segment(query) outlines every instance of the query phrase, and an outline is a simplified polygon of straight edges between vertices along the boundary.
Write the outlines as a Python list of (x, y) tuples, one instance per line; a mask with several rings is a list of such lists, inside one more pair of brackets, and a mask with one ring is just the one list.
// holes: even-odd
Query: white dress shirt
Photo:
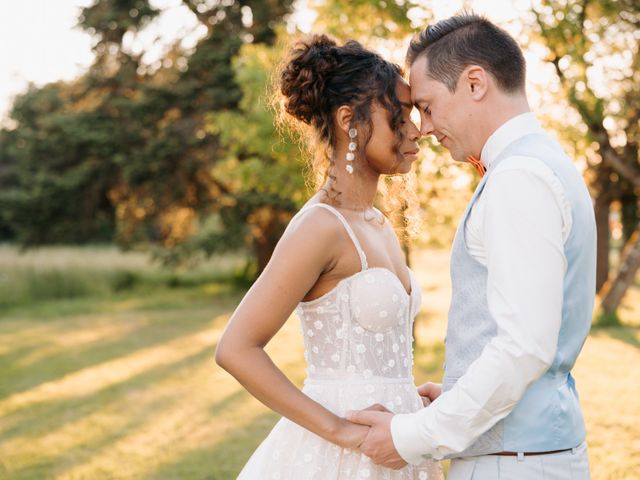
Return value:
[[(487, 297), (489, 309), (497, 325), (497, 334), (454, 386), (429, 406), (415, 413), (395, 415), (390, 426), (395, 448), (407, 462), (417, 464), (426, 456), (439, 459), (466, 449), (473, 441), (512, 411), (529, 385), (545, 373), (554, 359), (561, 320), (563, 293), (563, 279), (566, 269), (566, 260), (563, 247), (571, 229), (571, 210), (560, 182), (548, 166), (534, 157), (512, 156), (504, 159), (496, 167), (471, 212), (466, 225), (466, 246), (472, 257), (488, 268)], [(544, 133), (533, 114), (525, 113), (513, 118), (501, 126), (490, 136), (481, 152), (481, 160), (488, 170), (502, 150), (515, 140), (530, 133)]]

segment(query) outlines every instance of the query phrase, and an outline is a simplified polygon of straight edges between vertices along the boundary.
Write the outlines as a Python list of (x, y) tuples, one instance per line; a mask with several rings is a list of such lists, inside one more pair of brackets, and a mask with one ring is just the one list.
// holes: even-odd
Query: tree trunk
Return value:
[(267, 239), (256, 239), (255, 244), (255, 251), (257, 264), (256, 277), (260, 275), (267, 265), (275, 248), (275, 245), (271, 245)]
[(625, 189), (621, 198), (621, 215), (623, 239), (623, 244), (627, 244), (637, 226), (640, 219), (639, 217), (638, 204), (638, 196), (633, 192), (633, 187), (630, 186)]
[(639, 224), (624, 248), (618, 272), (615, 278), (604, 285), (601, 292), (602, 301), (601, 304), (602, 312), (605, 316), (614, 317), (617, 309), (627, 289), (634, 282), (636, 274), (640, 266), (640, 226)]
[(256, 209), (248, 218), (251, 233), (254, 240), (254, 250), (256, 255), (257, 265), (256, 277), (259, 276), (267, 265), (278, 242), (284, 231), (288, 222), (292, 216), (290, 212), (271, 206), (263, 206)]
[(596, 266), (596, 292), (600, 290), (609, 277), (609, 256), (610, 240), (611, 236), (609, 230), (609, 215), (611, 200), (611, 196), (609, 191), (606, 186), (609, 182), (609, 176), (610, 170), (602, 164), (599, 169), (597, 181), (597, 195), (594, 208), (596, 220), (596, 226), (598, 234), (597, 239), (598, 248)]
[[(600, 324), (619, 324), (616, 312), (628, 288), (633, 283), (640, 264), (640, 243), (639, 234), (640, 224), (636, 221), (634, 232), (626, 243), (621, 254), (617, 275), (606, 281), (598, 291), (601, 299), (601, 308), (602, 314)], [(600, 149), (604, 163), (626, 181), (630, 183), (634, 189), (640, 188), (640, 170), (633, 166), (634, 162), (619, 156), (604, 137), (605, 133), (601, 132)], [(598, 180), (601, 186), (605, 186), (604, 178), (599, 175)]]

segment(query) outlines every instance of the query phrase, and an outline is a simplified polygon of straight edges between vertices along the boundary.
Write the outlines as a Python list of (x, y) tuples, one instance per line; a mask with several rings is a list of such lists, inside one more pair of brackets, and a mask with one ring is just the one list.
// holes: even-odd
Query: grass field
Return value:
[[(141, 281), (129, 288), (101, 290), (69, 298), (7, 303), (0, 310), (0, 479), (233, 479), (248, 457), (278, 418), (243, 391), (233, 379), (214, 365), (213, 350), (229, 316), (243, 292), (222, 279), (223, 275), (208, 276), (203, 272), (195, 281)], [(593, 330), (574, 371), (586, 416), (593, 479), (640, 479), (640, 292), (637, 287), (628, 294), (620, 313), (626, 327)], [(414, 266), (423, 287), (423, 305), (417, 333), (416, 382), (439, 378), (443, 354), (442, 341), (449, 298), (446, 252), (428, 250), (415, 255)], [(69, 249), (69, 259), (55, 267), (63, 278), (65, 271), (95, 272), (96, 284), (104, 280), (101, 270), (142, 272), (143, 278), (163, 277), (139, 257), (122, 258), (118, 253), (87, 251), (83, 264), (70, 266), (78, 257)], [(297, 384), (302, 384), (304, 369), (297, 319), (292, 318), (268, 346), (269, 353)], [(42, 270), (52, 270), (58, 251), (53, 250), (39, 260), (18, 260), (9, 248), (0, 249), (0, 267), (6, 279), (9, 263), (16, 278), (27, 267), (33, 276)], [(227, 259), (209, 266), (229, 272), (235, 263)], [(11, 287), (3, 286), (0, 296)]]

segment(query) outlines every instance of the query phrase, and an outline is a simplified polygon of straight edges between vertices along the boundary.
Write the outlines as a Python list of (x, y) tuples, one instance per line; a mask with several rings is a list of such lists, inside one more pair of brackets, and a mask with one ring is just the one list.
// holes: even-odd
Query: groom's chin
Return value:
[(456, 162), (458, 162), (463, 163), (467, 161), (467, 156), (461, 154), (456, 152), (453, 152), (449, 151), (449, 153), (452, 159)]

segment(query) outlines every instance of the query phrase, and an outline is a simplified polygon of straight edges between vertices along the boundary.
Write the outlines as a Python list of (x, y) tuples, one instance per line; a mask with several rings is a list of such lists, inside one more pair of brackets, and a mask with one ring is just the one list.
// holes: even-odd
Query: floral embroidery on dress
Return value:
[[(412, 325), (421, 300), (419, 288), (410, 270), (410, 293), (406, 290), (399, 278), (387, 268), (368, 268), (365, 254), (345, 219), (335, 210), (336, 216), (342, 221), (361, 258), (362, 270), (343, 280), (332, 290), (317, 299), (300, 303), (296, 309), (304, 341), (307, 366), (307, 378), (302, 392), (339, 416), (344, 416), (348, 410), (363, 409), (376, 402), (397, 413), (408, 413), (422, 408), (422, 403), (413, 381)], [(394, 480), (440, 480), (444, 477), (438, 463), (427, 460), (419, 466), (410, 465), (400, 470), (391, 470), (375, 465), (363, 454), (338, 447), (283, 417), (254, 454), (238, 478), (242, 480), (261, 480), (265, 478), (325, 480), (329, 478), (343, 480), (373, 479)]]

